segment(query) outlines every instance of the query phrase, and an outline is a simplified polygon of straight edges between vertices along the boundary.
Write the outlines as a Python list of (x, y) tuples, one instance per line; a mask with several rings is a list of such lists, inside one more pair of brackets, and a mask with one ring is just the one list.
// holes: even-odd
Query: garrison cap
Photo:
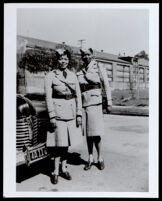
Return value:
[(81, 55), (82, 56), (86, 55), (87, 54), (93, 54), (93, 49), (91, 48), (87, 49), (84, 48), (80, 49)]

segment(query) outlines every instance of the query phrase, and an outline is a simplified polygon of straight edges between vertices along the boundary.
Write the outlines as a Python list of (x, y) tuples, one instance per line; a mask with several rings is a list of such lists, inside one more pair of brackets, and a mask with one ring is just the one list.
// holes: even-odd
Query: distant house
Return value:
[[(148, 62), (142, 59), (138, 61), (138, 74), (137, 71), (137, 64), (133, 62), (132, 57), (121, 57), (101, 51), (102, 52), (96, 51), (94, 51), (94, 53), (96, 60), (106, 68), (108, 77), (110, 82), (110, 85), (112, 89), (129, 89), (132, 85), (130, 84), (134, 83), (134, 87), (135, 87), (137, 82), (139, 82), (139, 87), (142, 88), (146, 88), (148, 87), (149, 77), (149, 67)], [(45, 72), (34, 74), (29, 72), (25, 70), (22, 70), (18, 68), (18, 91), (21, 93), (44, 93), (44, 80)], [(22, 55), (26, 50), (27, 49), (31, 48), (40, 47), (54, 49), (60, 44), (52, 42), (21, 36), (17, 36), (17, 60), (19, 61), (20, 60)], [(80, 49), (77, 47), (70, 46), (73, 51), (74, 55), (79, 58), (80, 58)]]

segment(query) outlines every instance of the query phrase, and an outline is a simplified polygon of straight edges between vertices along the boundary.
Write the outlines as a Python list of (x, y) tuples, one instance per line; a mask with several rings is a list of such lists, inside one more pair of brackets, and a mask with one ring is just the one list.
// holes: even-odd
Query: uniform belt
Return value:
[(76, 95), (72, 94), (53, 94), (52, 98), (60, 99), (64, 99), (68, 100), (72, 99), (76, 97)]
[(80, 85), (81, 91), (82, 92), (83, 92), (94, 89), (100, 89), (101, 87), (100, 83), (96, 84), (92, 84), (94, 85), (90, 84), (82, 84)]

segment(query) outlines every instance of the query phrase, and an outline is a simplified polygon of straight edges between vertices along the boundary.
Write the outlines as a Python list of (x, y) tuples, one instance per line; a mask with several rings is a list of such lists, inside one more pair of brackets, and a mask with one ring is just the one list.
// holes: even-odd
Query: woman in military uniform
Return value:
[(84, 168), (84, 170), (89, 170), (91, 167), (94, 161), (93, 154), (93, 145), (95, 145), (97, 152), (98, 156), (98, 160), (97, 164), (99, 169), (102, 170), (104, 169), (104, 161), (101, 155), (101, 138), (104, 134), (104, 124), (102, 108), (102, 91), (105, 90), (107, 99), (107, 105), (110, 110), (112, 104), (111, 95), (111, 91), (109, 85), (108, 78), (105, 69), (100, 65), (93, 59), (93, 51), (91, 48), (87, 50), (80, 50), (81, 52), (81, 56), (84, 63), (84, 68), (78, 72), (77, 71), (77, 75), (79, 82), (80, 86), (82, 95), (82, 99), (83, 109), (84, 115), (83, 132), (86, 133), (89, 156), (89, 159), (87, 164)]
[(55, 69), (48, 73), (45, 78), (45, 87), (46, 99), (50, 122), (54, 130), (54, 143), (51, 154), (51, 157), (54, 157), (54, 168), (51, 174), (51, 181), (54, 185), (58, 182), (59, 170), (59, 163), (62, 162), (61, 174), (66, 180), (71, 180), (71, 176), (67, 169), (67, 154), (69, 146), (75, 146), (82, 142), (82, 137), (81, 129), (82, 115), (82, 111), (81, 94), (79, 84), (76, 75), (71, 71), (66, 67), (68, 67), (71, 56), (69, 51), (64, 49), (57, 49), (56, 52), (58, 63), (57, 69)]

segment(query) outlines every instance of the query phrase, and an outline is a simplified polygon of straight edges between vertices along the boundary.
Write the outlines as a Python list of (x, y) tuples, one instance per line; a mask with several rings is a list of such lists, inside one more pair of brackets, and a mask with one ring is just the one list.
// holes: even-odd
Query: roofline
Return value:
[[(115, 62), (113, 61), (120, 63), (124, 64), (123, 63), (125, 64), (132, 65), (132, 64), (133, 63), (122, 60), (119, 61), (119, 59), (117, 60), (113, 59), (115, 60), (111, 59), (106, 59), (98, 57), (96, 57), (96, 60), (103, 62), (101, 61), (109, 63), (110, 62)], [(77, 56), (79, 56), (81, 55), (77, 53), (73, 53)], [(116, 54), (115, 56), (117, 56)], [(107, 52), (107, 54), (108, 54), (108, 53)]]
[(132, 65), (131, 62), (118, 61), (114, 59), (115, 60), (111, 59), (103, 59), (97, 58), (95, 59), (102, 62), (103, 61), (107, 63), (111, 62), (115, 62), (114, 61), (118, 63), (125, 64), (130, 65), (128, 66)]
[[(119, 58), (118, 60), (114, 59), (98, 58), (100, 57), (96, 58), (98, 57), (95, 58), (99, 61), (103, 61), (108, 63), (109, 61), (111, 62), (115, 61), (114, 62), (122, 63), (123, 64), (132, 65), (132, 63), (127, 61), (121, 60), (119, 62)], [(34, 40), (45, 42), (48, 43), (52, 43), (56, 45), (61, 45), (61, 43), (54, 42), (40, 39), (35, 38), (31, 37), (30, 37), (19, 35), (16, 36), (22, 38), (26, 39), (24, 38), (31, 40), (29, 39)], [(81, 48), (69, 45), (66, 44), (66, 45), (72, 47), (70, 48), (75, 48), (79, 50)], [(118, 55), (111, 54), (104, 52), (104, 54), (116, 56)], [(101, 53), (102, 55), (102, 52), (98, 52), (98, 51), (94, 49), (94, 51), (97, 53)], [(76, 55), (81, 55), (76, 52), (73, 53)], [(55, 48), (50, 48), (53, 49)]]
[(31, 37), (19, 35), (16, 36), (18, 37), (30, 39), (33, 39), (39, 41), (50, 43), (58, 44), (62, 44), (60, 43), (58, 43), (54, 42), (41, 39)]

